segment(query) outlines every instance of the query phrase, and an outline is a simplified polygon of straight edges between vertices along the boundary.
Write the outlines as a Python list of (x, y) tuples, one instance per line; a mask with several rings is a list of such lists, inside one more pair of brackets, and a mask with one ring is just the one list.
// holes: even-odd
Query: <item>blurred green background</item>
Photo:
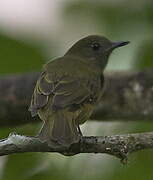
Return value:
[[(40, 71), (43, 64), (50, 59), (60, 56), (77, 40), (87, 35), (94, 34), (104, 35), (112, 40), (127, 40), (132, 41), (130, 45), (124, 48), (115, 51), (111, 56), (107, 70), (143, 70), (147, 68), (152, 68), (153, 64), (153, 0), (100, 0), (83, 0), (85, 1), (77, 0), (72, 1), (68, 0), (59, 0), (55, 1), (45, 0), (33, 0), (29, 1), (21, 0), (6, 1), (2, 0), (0, 3), (0, 70), (1, 76), (7, 74), (22, 73), (34, 71)], [(63, 179), (67, 180), (71, 179), (90, 180), (127, 180), (131, 179), (138, 180), (153, 180), (153, 150), (148, 150), (135, 153), (129, 156), (129, 161), (127, 165), (122, 165), (117, 158), (102, 154), (80, 154), (73, 157), (67, 157), (54, 153), (29, 153), (0, 157), (0, 179), (5, 180), (48, 180)], [(97, 122), (91, 121), (82, 126), (84, 135), (105, 135), (120, 134), (134, 132), (138, 132), (153, 131), (152, 122), (140, 122), (138, 118), (135, 122), (118, 122), (117, 120), (112, 122)], [(5, 128), (0, 128), (0, 138), (6, 137), (10, 132), (14, 131), (21, 134), (30, 135), (35, 135), (40, 127), (40, 124), (28, 124), (21, 127)]]

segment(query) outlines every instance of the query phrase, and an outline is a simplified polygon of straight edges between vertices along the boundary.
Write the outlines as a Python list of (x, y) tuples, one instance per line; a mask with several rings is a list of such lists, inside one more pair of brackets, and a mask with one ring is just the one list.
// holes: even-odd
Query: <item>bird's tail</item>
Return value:
[(43, 126), (38, 136), (41, 140), (47, 141), (48, 143), (60, 146), (69, 146), (74, 143), (77, 143), (80, 139), (80, 135), (77, 128), (74, 117), (73, 118), (73, 113), (67, 113), (63, 111), (58, 111), (45, 121)]

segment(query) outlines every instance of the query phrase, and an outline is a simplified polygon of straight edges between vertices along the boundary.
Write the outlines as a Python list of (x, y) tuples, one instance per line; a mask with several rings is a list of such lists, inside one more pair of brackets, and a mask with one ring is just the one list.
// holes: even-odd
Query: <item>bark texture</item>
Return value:
[(0, 140), (0, 156), (12, 154), (16, 153), (33, 152), (58, 152), (68, 156), (73, 155), (80, 153), (104, 153), (109, 154), (121, 159), (121, 160), (124, 164), (127, 160), (127, 158), (128, 154), (141, 150), (153, 148), (153, 132), (150, 132), (146, 133), (139, 133), (135, 134), (119, 135), (110, 136), (92, 137), (83, 137), (80, 141), (79, 143), (71, 145), (68, 149), (63, 147), (59, 148), (48, 146), (47, 142), (43, 142), (39, 139), (36, 137), (28, 137), (15, 134), (10, 134), (8, 138)]

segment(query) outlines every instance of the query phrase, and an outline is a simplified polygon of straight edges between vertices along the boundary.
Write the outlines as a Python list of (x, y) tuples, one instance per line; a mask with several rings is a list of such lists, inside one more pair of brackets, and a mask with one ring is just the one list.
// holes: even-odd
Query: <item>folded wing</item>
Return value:
[(49, 100), (52, 100), (50, 109), (55, 111), (67, 107), (69, 107), (83, 103), (85, 100), (89, 98), (91, 94), (90, 90), (91, 89), (87, 87), (87, 80), (83, 80), (75, 78), (73, 78), (67, 74), (68, 75), (62, 75), (58, 76), (58, 74), (49, 74), (45, 72), (43, 72), (37, 82), (32, 98), (31, 104), (29, 110), (33, 116), (37, 115), (39, 109), (43, 108), (48, 104)]

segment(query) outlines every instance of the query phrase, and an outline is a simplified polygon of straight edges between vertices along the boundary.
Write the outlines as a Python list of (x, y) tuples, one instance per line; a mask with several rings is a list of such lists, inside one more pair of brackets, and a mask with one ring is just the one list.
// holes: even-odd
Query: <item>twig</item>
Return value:
[(8, 138), (0, 140), (0, 156), (7, 155), (15, 153), (34, 152), (58, 152), (65, 155), (74, 155), (80, 153), (104, 153), (112, 155), (117, 157), (121, 159), (122, 162), (126, 162), (128, 154), (132, 153), (133, 152), (146, 149), (153, 148), (153, 132), (149, 132), (147, 133), (139, 133), (135, 134), (119, 135), (110, 136), (92, 137), (83, 137), (80, 141), (79, 143), (71, 145), (69, 148), (63, 147), (52, 147), (47, 144), (47, 142), (43, 142), (39, 139), (36, 137), (28, 137), (15, 134), (10, 134)]

